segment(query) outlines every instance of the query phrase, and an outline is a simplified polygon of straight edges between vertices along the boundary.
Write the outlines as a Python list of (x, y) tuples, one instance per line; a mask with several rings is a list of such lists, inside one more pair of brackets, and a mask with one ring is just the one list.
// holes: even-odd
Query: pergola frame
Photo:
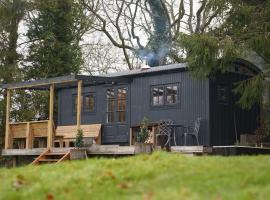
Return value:
[[(119, 83), (125, 83), (130, 81), (129, 79), (116, 77), (115, 78), (109, 77), (94, 76), (78, 75), (70, 75), (68, 76), (64, 76), (39, 80), (23, 82), (8, 84), (1, 85), (2, 88), (7, 90), (6, 107), (6, 121), (5, 128), (6, 126), (5, 137), (5, 149), (9, 149), (12, 148), (12, 142), (10, 132), (10, 118), (11, 98), (11, 94), (12, 90), (20, 89), (39, 90), (49, 90), (50, 95), (49, 96), (49, 115), (48, 119), (47, 140), (47, 148), (53, 147), (54, 137), (54, 128), (53, 113), (55, 94), (56, 89), (77, 87), (77, 129), (80, 129), (81, 123), (81, 101), (82, 101), (81, 97), (83, 84), (88, 85), (112, 84)], [(30, 133), (30, 122), (27, 122), (26, 135), (26, 149), (32, 148), (32, 137)]]

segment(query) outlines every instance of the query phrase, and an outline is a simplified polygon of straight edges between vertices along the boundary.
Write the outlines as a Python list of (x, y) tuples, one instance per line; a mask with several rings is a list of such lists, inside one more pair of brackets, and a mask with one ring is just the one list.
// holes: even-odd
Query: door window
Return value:
[(127, 96), (127, 90), (124, 86), (123, 88), (114, 89), (114, 88), (107, 89), (107, 121), (108, 123), (121, 122), (125, 122), (126, 120), (126, 114)]
[(115, 90), (113, 89), (108, 89), (107, 92), (107, 122), (109, 123), (113, 123), (114, 121), (114, 115), (115, 99)]

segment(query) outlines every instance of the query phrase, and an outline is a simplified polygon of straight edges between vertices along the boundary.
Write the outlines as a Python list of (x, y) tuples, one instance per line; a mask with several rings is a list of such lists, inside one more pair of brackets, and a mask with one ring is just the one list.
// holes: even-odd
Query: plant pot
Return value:
[(150, 154), (152, 151), (152, 144), (142, 143), (135, 143), (135, 153), (145, 153)]
[(92, 146), (94, 142), (94, 138), (88, 137), (83, 139), (83, 143), (85, 147), (91, 147)]
[(76, 160), (85, 159), (86, 157), (86, 149), (80, 148), (73, 148), (75, 149), (70, 149), (70, 160)]

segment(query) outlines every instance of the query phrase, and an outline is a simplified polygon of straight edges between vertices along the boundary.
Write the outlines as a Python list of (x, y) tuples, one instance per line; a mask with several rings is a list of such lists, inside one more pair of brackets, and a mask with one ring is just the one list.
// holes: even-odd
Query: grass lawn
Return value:
[(47, 200), (62, 199), (66, 200), (69, 199), (141, 199), (149, 200), (154, 199), (212, 199), (217, 200), (230, 199), (261, 199), (265, 200), (270, 198), (270, 156), (216, 157), (209, 156), (201, 157), (188, 157), (177, 154), (170, 154), (163, 152), (158, 152), (151, 155), (145, 155), (115, 159), (97, 158), (84, 161), (76, 161), (57, 164), (38, 166), (30, 166), (11, 169), (0, 169), (0, 199), (8, 200), (11, 199), (43, 199)]

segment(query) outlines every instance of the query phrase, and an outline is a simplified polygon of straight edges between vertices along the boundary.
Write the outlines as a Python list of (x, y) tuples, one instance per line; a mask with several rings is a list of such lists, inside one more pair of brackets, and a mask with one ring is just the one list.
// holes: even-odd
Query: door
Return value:
[(109, 87), (105, 89), (105, 105), (106, 109), (104, 114), (105, 118), (103, 129), (102, 142), (105, 144), (114, 143), (112, 144), (128, 143), (129, 133), (129, 118), (128, 101), (129, 97), (128, 92), (128, 88), (126, 85), (118, 86)]

